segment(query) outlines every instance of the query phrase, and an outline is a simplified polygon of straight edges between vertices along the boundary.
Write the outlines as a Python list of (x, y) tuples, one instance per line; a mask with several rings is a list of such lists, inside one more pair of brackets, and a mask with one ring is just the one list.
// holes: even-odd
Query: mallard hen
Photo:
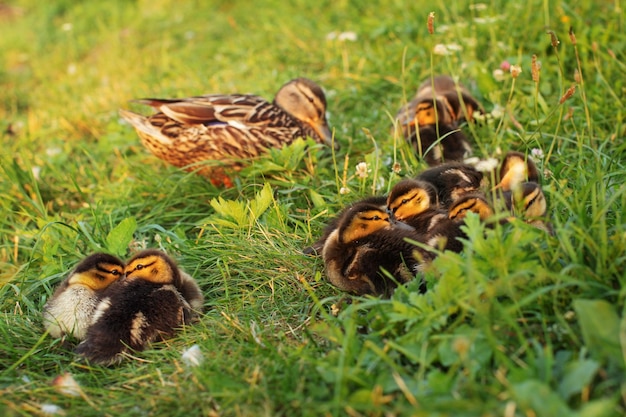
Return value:
[(324, 93), (320, 86), (307, 78), (296, 78), (283, 85), (277, 93), (272, 104), (259, 96), (243, 94), (214, 94), (178, 99), (142, 99), (137, 101), (157, 109), (157, 113), (147, 117), (125, 110), (120, 110), (120, 115), (135, 128), (143, 144), (157, 157), (169, 163), (206, 176), (216, 185), (232, 186), (232, 182), (228, 175), (229, 171), (239, 170), (248, 159), (257, 157), (271, 148), (278, 148), (291, 143), (296, 139), (310, 137), (320, 143), (332, 144), (333, 139), (326, 117), (326, 101)]

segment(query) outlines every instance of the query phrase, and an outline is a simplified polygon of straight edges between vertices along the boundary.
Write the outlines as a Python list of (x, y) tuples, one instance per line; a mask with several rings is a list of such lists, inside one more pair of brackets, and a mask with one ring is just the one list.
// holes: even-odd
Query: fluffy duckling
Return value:
[(373, 204), (384, 210), (387, 205), (387, 196), (371, 196), (353, 203), (346, 207), (326, 225), (320, 238), (310, 246), (303, 249), (303, 253), (306, 255), (316, 256), (320, 255), (324, 245), (329, 235), (335, 230), (336, 230), (342, 219), (353, 206), (358, 204), (365, 203)]
[(119, 279), (124, 274), (124, 263), (114, 256), (103, 253), (96, 253), (87, 257), (79, 263), (62, 283), (58, 286), (53, 295), (47, 302), (43, 309), (43, 323), (50, 335), (56, 338), (68, 335), (80, 340), (84, 339), (88, 328), (91, 323), (93, 314), (100, 300), (100, 296), (104, 290)]
[[(324, 245), (322, 253), (329, 281), (339, 289), (357, 294), (389, 295), (398, 283), (404, 283), (414, 278), (424, 260), (429, 259), (429, 254), (425, 253), (412, 244), (407, 242), (406, 238), (416, 239), (414, 230), (405, 224), (392, 222), (387, 212), (376, 204), (359, 203), (350, 207), (342, 217), (338, 227), (331, 232)], [(389, 278), (382, 270), (383, 269), (394, 278)]]
[(416, 132), (416, 126), (442, 124), (456, 127), (464, 120), (471, 120), (474, 112), (484, 112), (480, 104), (461, 83), (456, 83), (452, 77), (445, 75), (440, 75), (424, 81), (418, 88), (415, 98), (401, 108), (395, 117), (402, 130), (404, 137), (408, 139)]
[(107, 289), (95, 311), (92, 324), (88, 329), (86, 339), (77, 347), (76, 352), (91, 362), (104, 365), (110, 365), (120, 362), (124, 356), (133, 351), (142, 351), (152, 342), (175, 336), (176, 329), (191, 321), (191, 307), (178, 290), (182, 284), (180, 271), (172, 259), (163, 252), (156, 250), (147, 250), (139, 253), (129, 260), (125, 269), (126, 277)]
[(494, 187), (504, 191), (508, 191), (512, 190), (526, 182), (530, 182), (539, 183), (539, 171), (537, 167), (530, 157), (528, 157), (521, 152), (509, 151), (505, 156), (500, 166), (499, 183)]
[[(321, 143), (332, 144), (332, 135), (326, 119), (326, 99), (322, 89), (314, 82), (305, 78), (296, 78), (283, 85), (277, 93), (272, 104), (259, 96), (238, 94), (226, 95), (217, 94), (178, 99), (142, 99), (137, 102), (149, 105), (158, 110), (157, 114), (147, 117), (121, 109), (119, 114), (135, 128), (143, 144), (156, 156), (178, 167), (186, 167), (210, 178), (215, 185), (233, 186), (226, 172), (239, 170), (247, 159), (254, 158), (272, 148), (278, 148), (291, 143), (296, 139), (310, 137)], [(214, 163), (196, 166), (209, 160)]]
[(413, 134), (408, 139), (417, 156), (423, 159), (430, 166), (436, 166), (445, 162), (455, 161), (459, 162), (472, 153), (471, 147), (464, 133), (457, 127), (451, 125), (439, 124), (423, 125)]
[(550, 223), (546, 221), (547, 215), (547, 202), (544, 194), (539, 184), (532, 182), (524, 182), (515, 189), (510, 191), (504, 192), (502, 197), (505, 203), (506, 207), (510, 211), (513, 216), (521, 218), (531, 225), (547, 232), (553, 236), (553, 229)]
[(436, 190), (430, 183), (413, 179), (404, 179), (394, 186), (389, 194), (387, 201), (387, 209), (394, 220), (403, 222), (415, 228), (416, 232), (425, 237), (431, 229), (440, 221), (448, 217), (447, 212), (438, 208), (437, 194)]
[(483, 221), (487, 220), (492, 217), (495, 213), (493, 208), (485, 195), (479, 192), (474, 192), (470, 193), (467, 193), (458, 198), (448, 209), (448, 218), (456, 222), (463, 222), (468, 212), (473, 212), (479, 215), (480, 219)]
[(196, 280), (192, 276), (185, 272), (180, 270), (181, 283), (178, 289), (180, 293), (189, 305), (195, 314), (198, 314), (202, 312), (204, 303), (204, 296)]
[(452, 203), (466, 193), (472, 193), (478, 191), (482, 185), (483, 177), (483, 173), (475, 169), (473, 166), (456, 162), (447, 163), (427, 169), (421, 173), (415, 179), (427, 182), (433, 185), (437, 191), (439, 204), (443, 209), (448, 209)]

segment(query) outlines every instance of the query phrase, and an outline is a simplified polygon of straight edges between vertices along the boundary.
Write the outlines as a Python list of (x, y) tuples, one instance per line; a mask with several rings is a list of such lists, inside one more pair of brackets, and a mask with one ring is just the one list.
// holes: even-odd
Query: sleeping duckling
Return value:
[(466, 193), (470, 193), (478, 191), (482, 185), (483, 177), (483, 173), (475, 169), (473, 166), (456, 162), (447, 163), (427, 169), (419, 174), (415, 179), (427, 182), (433, 185), (437, 191), (439, 204), (443, 209), (448, 209), (452, 203)]
[(440, 75), (424, 81), (418, 88), (415, 98), (401, 108), (396, 116), (396, 122), (402, 129), (403, 136), (408, 139), (416, 133), (416, 126), (420, 126), (440, 124), (456, 127), (464, 120), (472, 120), (474, 111), (484, 112), (480, 104), (462, 84), (455, 82), (452, 77), (445, 75)]
[(525, 182), (530, 182), (539, 183), (539, 171), (537, 167), (530, 157), (528, 157), (521, 152), (509, 151), (505, 156), (501, 164), (499, 176), (499, 183), (493, 188), (498, 188), (504, 191), (509, 191), (514, 189)]
[(458, 198), (448, 209), (448, 218), (456, 222), (463, 222), (468, 212), (473, 212), (479, 215), (480, 219), (484, 221), (490, 218), (494, 215), (494, 210), (485, 195), (479, 192), (474, 192), (470, 193), (467, 193)]
[(43, 318), (44, 326), (51, 336), (56, 338), (68, 335), (80, 340), (84, 339), (88, 328), (92, 320), (92, 316), (99, 302), (101, 294), (107, 287), (115, 282), (123, 275), (124, 263), (114, 256), (103, 253), (96, 253), (87, 257), (79, 263), (69, 275), (58, 287), (43, 308)]
[(438, 222), (448, 217), (447, 212), (439, 209), (436, 190), (430, 183), (413, 179), (404, 179), (394, 186), (389, 194), (387, 201), (387, 209), (391, 215), (393, 220), (404, 222), (414, 228), (418, 234), (425, 236)]
[(547, 232), (551, 235), (554, 234), (552, 226), (547, 220), (547, 204), (545, 196), (539, 184), (532, 182), (524, 182), (515, 189), (504, 193), (502, 197), (507, 208), (513, 216), (521, 218), (531, 225)]
[(152, 342), (172, 337), (176, 333), (176, 329), (190, 322), (192, 314), (190, 306), (178, 290), (181, 286), (181, 277), (179, 269), (171, 258), (159, 250), (146, 250), (139, 253), (129, 260), (125, 269), (126, 278), (109, 287), (104, 294), (94, 314), (92, 325), (88, 329), (86, 339), (77, 347), (76, 352), (91, 362), (104, 365), (119, 363), (130, 352), (143, 350)]
[[(178, 99), (142, 99), (137, 102), (149, 105), (159, 111), (148, 118), (122, 109), (119, 114), (135, 128), (142, 142), (155, 156), (178, 167), (186, 167), (210, 178), (215, 185), (233, 186), (226, 172), (240, 170), (245, 160), (256, 157), (272, 148), (279, 148), (291, 143), (296, 139), (310, 137), (320, 143), (332, 144), (333, 139), (326, 117), (326, 99), (322, 89), (314, 82), (305, 78), (296, 78), (283, 85), (277, 93), (272, 104), (259, 96), (238, 94), (226, 95), (215, 94)], [(198, 165), (212, 160), (212, 164)]]
[(420, 126), (416, 133), (410, 136), (408, 140), (411, 144), (417, 156), (423, 159), (430, 166), (436, 166), (445, 162), (456, 161), (461, 161), (472, 152), (471, 147), (464, 133), (457, 127), (451, 125), (441, 124), (432, 124), (428, 125)]
[(346, 207), (326, 225), (320, 238), (310, 246), (303, 249), (303, 254), (314, 256), (320, 255), (324, 245), (329, 235), (335, 230), (336, 230), (343, 217), (354, 205), (365, 203), (370, 203), (378, 206), (382, 209), (386, 209), (387, 200), (387, 196), (371, 196), (350, 204), (350, 205)]
[[(392, 222), (386, 211), (375, 204), (359, 203), (350, 207), (342, 217), (338, 227), (330, 233), (321, 252), (325, 263), (327, 277), (332, 284), (342, 290), (358, 294), (389, 295), (398, 283), (403, 283), (413, 279), (424, 261), (429, 259), (430, 255), (420, 250), (414, 245), (406, 241), (406, 238), (416, 239), (413, 228), (401, 223)], [(394, 278), (390, 279), (382, 270), (383, 269)]]

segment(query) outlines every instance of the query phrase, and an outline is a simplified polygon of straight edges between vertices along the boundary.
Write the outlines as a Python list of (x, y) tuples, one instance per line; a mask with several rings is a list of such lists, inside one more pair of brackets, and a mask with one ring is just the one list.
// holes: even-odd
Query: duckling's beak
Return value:
[(390, 218), (390, 222), (392, 227), (395, 229), (409, 231), (411, 232), (415, 232), (415, 228), (403, 222), (395, 220)]

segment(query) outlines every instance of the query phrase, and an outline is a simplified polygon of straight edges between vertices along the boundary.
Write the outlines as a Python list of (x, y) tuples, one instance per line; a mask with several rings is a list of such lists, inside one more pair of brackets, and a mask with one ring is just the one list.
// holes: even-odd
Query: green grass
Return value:
[[(0, 127), (4, 148), (0, 155), (0, 415), (42, 415), (42, 404), (59, 405), (67, 415), (282, 415), (617, 416), (626, 413), (626, 171), (625, 118), (626, 32), (622, 2), (448, 2), (404, 1), (254, 2), (118, 2), (10, 1), (13, 13), (0, 14)], [(503, 109), (506, 116), (470, 130), (476, 156), (491, 157), (499, 151), (541, 149), (546, 156), (540, 161), (555, 234), (552, 238), (523, 224), (486, 231), (476, 221), (469, 224), (470, 240), (463, 254), (442, 254), (426, 273), (429, 291), (420, 296), (415, 282), (399, 289), (391, 299), (352, 298), (351, 302), (324, 280), (323, 262), (300, 255), (300, 249), (316, 239), (326, 221), (346, 203), (373, 191), (384, 193), (400, 178), (424, 168), (390, 132), (391, 117), (431, 73), (456, 74), (490, 110)], [(144, 150), (132, 129), (120, 121), (116, 111), (132, 98), (183, 96), (215, 92), (252, 92), (271, 98), (280, 85), (299, 75), (318, 81), (327, 91), (329, 120), (342, 147), (338, 153), (300, 143), (259, 160), (228, 190), (217, 189), (204, 179), (167, 166)], [(56, 285), (83, 256), (100, 249), (127, 256), (132, 248), (163, 247), (200, 282), (206, 296), (206, 315), (175, 338), (116, 368), (88, 367), (76, 361), (71, 348), (43, 334), (40, 311)], [(69, 371), (83, 388), (83, 397), (64, 396), (51, 385), (54, 377)], [(201, 366), (191, 369), (182, 364), (181, 351), (197, 343), (206, 358)], [(501, 82), (491, 74), (506, 60), (524, 70), (514, 82), (508, 73)], [(456, 43), (463, 48), (447, 56), (432, 55), (434, 45)], [(583, 76), (573, 96), (560, 105), (559, 99), (574, 82), (576, 69)], [(373, 169), (367, 179), (356, 179), (353, 169), (363, 160)], [(531, 79), (531, 58), (534, 53), (542, 64), (539, 84)], [(356, 42), (326, 39), (333, 32), (355, 31)], [(428, 35), (426, 21), (429, 11), (436, 12), (435, 35)], [(553, 47), (547, 29), (552, 30), (561, 43)], [(333, 303), (341, 308), (337, 318), (330, 313)], [(400, 176), (391, 171), (395, 162), (401, 164)], [(567, 33), (573, 26), (576, 46)]]

